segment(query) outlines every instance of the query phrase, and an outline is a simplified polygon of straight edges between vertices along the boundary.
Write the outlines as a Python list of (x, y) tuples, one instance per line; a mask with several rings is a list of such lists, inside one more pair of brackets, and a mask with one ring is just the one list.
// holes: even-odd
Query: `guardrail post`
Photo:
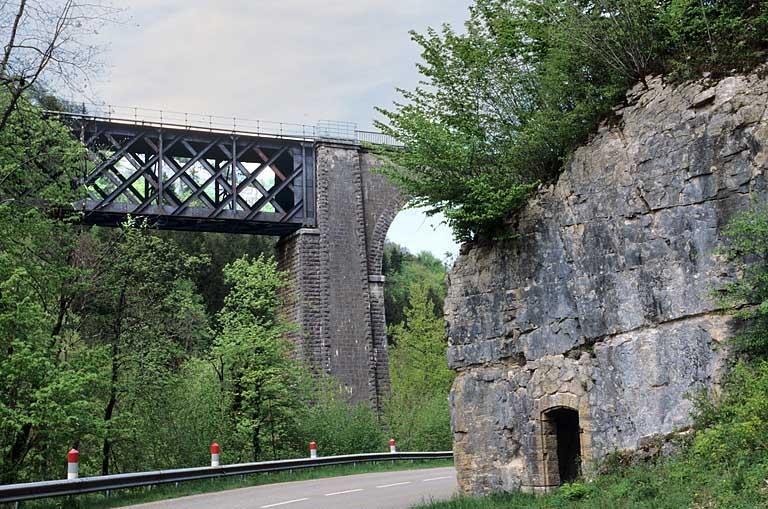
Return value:
[(73, 448), (68, 453), (68, 458), (67, 479), (77, 479), (79, 474), (79, 451)]
[(395, 453), (397, 452), (396, 448), (396, 444), (395, 439), (394, 440), (393, 438), (389, 440), (389, 443), (390, 453)]
[(317, 459), (318, 455), (317, 454), (317, 446), (316, 442), (312, 441), (309, 445), (310, 453), (310, 459)]
[(220, 466), (220, 447), (217, 442), (213, 442), (210, 447), (211, 457), (211, 466), (216, 467)]

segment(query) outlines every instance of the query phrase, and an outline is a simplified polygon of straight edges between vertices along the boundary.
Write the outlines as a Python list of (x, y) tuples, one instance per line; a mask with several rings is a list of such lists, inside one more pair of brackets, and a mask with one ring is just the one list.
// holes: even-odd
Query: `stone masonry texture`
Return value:
[(299, 356), (317, 372), (332, 375), (338, 379), (353, 401), (368, 401), (378, 410), (389, 389), (389, 382), (381, 259), (387, 230), (404, 202), (396, 188), (374, 170), (378, 164), (374, 156), (353, 145), (320, 144), (316, 148), (317, 228), (302, 230), (282, 240), (278, 246), (279, 267), (288, 273), (289, 284), (284, 291), (286, 317), (301, 328), (292, 335)]
[(476, 494), (499, 490), (543, 491), (559, 483), (549, 418), (552, 409), (565, 408), (579, 412), (581, 468), (586, 471), (612, 451), (636, 448), (645, 439), (690, 427), (692, 404), (688, 396), (704, 390), (716, 391), (725, 367), (725, 341), (731, 332), (727, 315), (718, 312), (712, 291), (733, 278), (733, 272), (716, 253), (724, 226), (735, 213), (765, 202), (768, 161), (768, 81), (756, 74), (672, 86), (657, 78), (628, 92), (627, 105), (616, 111), (617, 119), (599, 129), (591, 141), (574, 153), (556, 184), (542, 188), (509, 226), (518, 236), (495, 244), (466, 246), (451, 273), (446, 308), (449, 336), (448, 364), (458, 372), (451, 396), (456, 462), (461, 490)]

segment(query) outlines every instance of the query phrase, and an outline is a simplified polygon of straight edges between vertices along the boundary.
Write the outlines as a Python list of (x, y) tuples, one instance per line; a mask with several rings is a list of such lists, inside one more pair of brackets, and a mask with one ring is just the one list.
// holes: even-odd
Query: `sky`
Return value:
[[(429, 26), (438, 27), (445, 22), (459, 28), (467, 16), (468, 0), (125, 0), (121, 23), (103, 30), (105, 72), (91, 87), (89, 97), (114, 105), (300, 123), (312, 125), (321, 120), (355, 121), (360, 129), (370, 129), (376, 117), (374, 106), (390, 106), (398, 97), (395, 88), (413, 88), (419, 79), (416, 66), (420, 50), (410, 39), (408, 30), (422, 31)], [(427, 218), (421, 211), (401, 211), (389, 231), (389, 238), (415, 252), (427, 250), (443, 259), (445, 253), (459, 251), (449, 229), (437, 217)]]

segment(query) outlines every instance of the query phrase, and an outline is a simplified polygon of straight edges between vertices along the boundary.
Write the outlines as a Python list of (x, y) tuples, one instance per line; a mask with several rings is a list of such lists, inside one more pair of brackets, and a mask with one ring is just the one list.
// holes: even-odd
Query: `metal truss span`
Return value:
[(248, 135), (232, 132), (210, 131), (131, 123), (75, 115), (63, 118), (89, 150), (80, 184), (84, 189), (85, 197), (74, 205), (83, 212), (85, 223), (109, 226), (118, 225), (129, 216), (149, 219), (153, 228), (275, 235), (285, 235), (305, 226), (315, 226), (314, 144), (304, 139)]

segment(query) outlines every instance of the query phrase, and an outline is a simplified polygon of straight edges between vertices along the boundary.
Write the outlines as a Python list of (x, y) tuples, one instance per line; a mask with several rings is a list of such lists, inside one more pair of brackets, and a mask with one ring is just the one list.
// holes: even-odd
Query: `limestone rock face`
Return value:
[(690, 425), (691, 393), (716, 389), (724, 367), (725, 348), (721, 348), (729, 334), (728, 317), (718, 312), (711, 292), (734, 275), (716, 253), (723, 228), (734, 214), (766, 199), (766, 171), (768, 167), (768, 80), (754, 74), (672, 87), (659, 79), (649, 80), (649, 89), (634, 88), (611, 126), (603, 126), (589, 144), (576, 151), (556, 185), (542, 189), (509, 227), (519, 234), (514, 240), (466, 249), (451, 272), (446, 308), (449, 333), (449, 365), (459, 373), (451, 393), (456, 460), (461, 488), (468, 493), (520, 489), (539, 491), (560, 483), (558, 440), (558, 408), (578, 412), (580, 465), (586, 470), (611, 451), (634, 448), (649, 435), (669, 433)]

